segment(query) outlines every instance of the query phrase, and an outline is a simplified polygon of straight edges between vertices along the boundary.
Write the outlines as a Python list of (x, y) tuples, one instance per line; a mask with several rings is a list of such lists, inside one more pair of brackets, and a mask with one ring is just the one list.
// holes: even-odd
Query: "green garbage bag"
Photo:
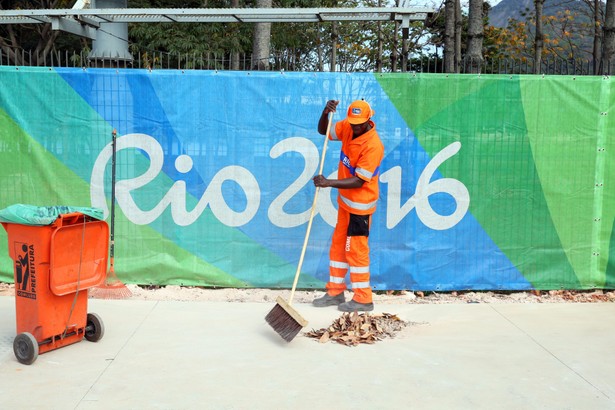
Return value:
[(52, 224), (60, 214), (65, 214), (77, 212), (87, 215), (95, 219), (103, 220), (104, 217), (102, 209), (90, 207), (58, 206), (37, 206), (21, 204), (14, 204), (4, 209), (0, 210), (0, 222), (15, 223), (25, 225), (35, 225), (40, 226)]

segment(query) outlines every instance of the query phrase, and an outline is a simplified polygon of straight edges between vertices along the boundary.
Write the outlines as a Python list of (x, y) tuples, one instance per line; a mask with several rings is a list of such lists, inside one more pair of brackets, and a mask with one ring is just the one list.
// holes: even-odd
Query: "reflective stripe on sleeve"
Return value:
[(355, 173), (360, 175), (368, 180), (372, 178), (373, 174), (373, 173), (367, 170), (360, 168), (355, 168)]

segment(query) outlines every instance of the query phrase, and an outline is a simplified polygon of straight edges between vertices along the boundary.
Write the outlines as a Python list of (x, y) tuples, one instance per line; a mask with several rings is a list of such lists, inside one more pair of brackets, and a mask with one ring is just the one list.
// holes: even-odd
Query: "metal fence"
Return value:
[[(517, 59), (509, 58), (487, 59), (476, 65), (470, 61), (462, 61), (458, 70), (459, 73), (505, 74), (533, 74), (556, 75), (610, 75), (612, 65), (608, 63), (605, 65), (595, 65), (594, 60), (578, 59), (572, 59), (554, 58), (553, 57), (543, 59), (540, 66), (540, 70), (536, 71), (533, 59)], [(408, 71), (435, 73), (445, 73), (444, 64), (442, 58), (424, 57), (411, 59), (409, 63)]]
[[(272, 54), (267, 64), (255, 64), (251, 55), (243, 53), (231, 58), (230, 54), (221, 54), (209, 53), (205, 55), (170, 53), (166, 52), (135, 52), (133, 60), (94, 59), (88, 58), (89, 50), (75, 51), (56, 51), (44, 53), (22, 50), (0, 50), (0, 66), (82, 67), (156, 69), (203, 70), (228, 70), (251, 71), (265, 70), (272, 71), (324, 71), (330, 68), (328, 64), (323, 67), (307, 67), (288, 57), (295, 55), (291, 53)], [(462, 61), (457, 72), (465, 74), (473, 73), (490, 74), (536, 74), (533, 60), (527, 59), (501, 58), (497, 59), (487, 59), (477, 64), (467, 60)], [(546, 58), (542, 62), (538, 74), (553, 75), (610, 75), (612, 64), (596, 67), (593, 60), (579, 59)], [(396, 72), (444, 73), (444, 60), (437, 56), (410, 57)], [(348, 71), (339, 68), (335, 71)], [(357, 71), (375, 71), (373, 70), (353, 70)], [(390, 72), (390, 69), (382, 72)]]

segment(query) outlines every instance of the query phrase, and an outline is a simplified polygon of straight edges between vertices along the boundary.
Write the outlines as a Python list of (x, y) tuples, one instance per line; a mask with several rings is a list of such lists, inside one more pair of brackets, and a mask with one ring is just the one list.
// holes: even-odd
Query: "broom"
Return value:
[[(281, 296), (277, 297), (275, 307), (266, 315), (265, 320), (285, 341), (290, 342), (308, 322), (291, 306), (305, 254), (315, 211), (320, 187), (316, 187), (316, 189), (305, 237), (290, 296), (287, 303)], [(320, 166), (318, 174), (322, 174), (324, 163), (325, 155), (332, 119), (333, 113), (329, 113), (328, 122), (323, 149), (321, 157)]]
[(132, 296), (132, 293), (126, 286), (117, 276), (114, 269), (114, 236), (115, 214), (115, 193), (116, 171), (116, 139), (117, 133), (115, 129), (112, 132), (112, 173), (111, 196), (110, 225), (110, 250), (109, 254), (110, 268), (106, 275), (105, 281), (100, 285), (90, 289), (89, 296), (102, 299), (124, 299)]

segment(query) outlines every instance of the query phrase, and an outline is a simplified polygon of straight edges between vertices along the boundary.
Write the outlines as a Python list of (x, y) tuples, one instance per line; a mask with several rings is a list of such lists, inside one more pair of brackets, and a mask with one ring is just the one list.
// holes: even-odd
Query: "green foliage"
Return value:
[[(235, 23), (213, 23), (209, 24), (189, 23), (164, 23), (160, 24), (140, 23), (129, 24), (129, 40), (131, 44), (131, 51), (135, 57), (149, 63), (145, 65), (156, 66), (159, 61), (153, 59), (157, 53), (167, 55), (172, 61), (170, 66), (176, 66), (175, 62), (183, 56), (197, 67), (206, 65), (202, 59), (212, 55), (223, 56), (233, 52), (245, 53), (250, 49), (252, 28), (250, 25)], [(134, 8), (198, 8), (205, 4), (209, 8), (227, 8), (231, 6), (230, 1), (223, 1), (159, 0), (129, 0), (128, 6)]]

